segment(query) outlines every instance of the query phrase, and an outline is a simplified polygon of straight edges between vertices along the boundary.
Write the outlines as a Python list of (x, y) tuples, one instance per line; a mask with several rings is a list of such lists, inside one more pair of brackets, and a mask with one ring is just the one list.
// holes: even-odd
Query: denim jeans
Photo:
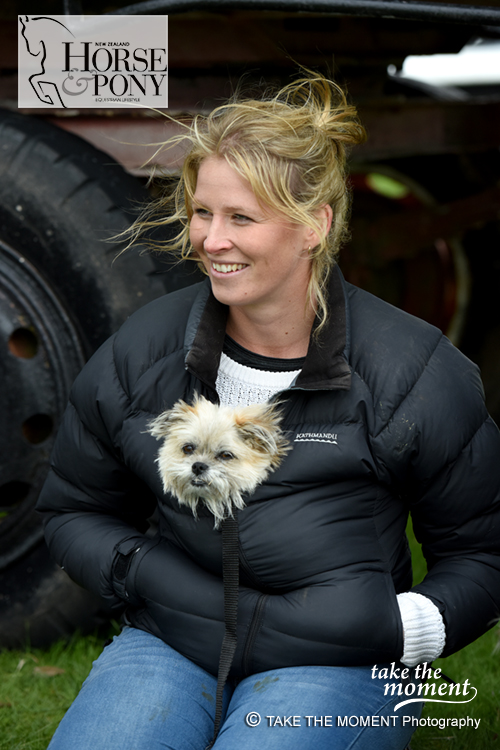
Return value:
[[(217, 679), (150, 634), (127, 626), (103, 652), (95, 663), (79, 694), (60, 724), (48, 748), (54, 750), (204, 750), (213, 736)], [(404, 750), (414, 730), (410, 718), (403, 722), (404, 716), (420, 716), (421, 703), (412, 703), (395, 712), (393, 707), (404, 698), (384, 695), (384, 680), (372, 679), (371, 667), (337, 667), (305, 666), (279, 669), (253, 675), (236, 684), (227, 684), (225, 690), (224, 720), (213, 750), (308, 750)]]

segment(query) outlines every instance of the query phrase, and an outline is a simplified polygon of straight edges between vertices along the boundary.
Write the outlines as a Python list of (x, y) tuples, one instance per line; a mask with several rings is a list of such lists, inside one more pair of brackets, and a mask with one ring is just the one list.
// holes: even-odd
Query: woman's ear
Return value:
[(319, 222), (322, 227), (322, 232), (321, 236), (310, 227), (307, 234), (307, 240), (309, 247), (316, 247), (324, 237), (328, 236), (333, 220), (333, 212), (332, 207), (328, 204), (324, 204), (317, 209), (314, 213), (315, 217)]
[(328, 204), (323, 204), (315, 213), (323, 228), (323, 237), (326, 237), (330, 230), (332, 224), (333, 218), (333, 212), (332, 207)]

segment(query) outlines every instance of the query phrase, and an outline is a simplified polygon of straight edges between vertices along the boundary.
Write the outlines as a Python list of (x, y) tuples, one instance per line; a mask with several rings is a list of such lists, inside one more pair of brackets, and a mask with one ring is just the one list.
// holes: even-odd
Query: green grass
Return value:
[(60, 641), (47, 650), (33, 649), (0, 652), (0, 750), (45, 750), (60, 720), (73, 701), (89, 671), (92, 663), (102, 650), (106, 637), (94, 635), (82, 637), (77, 634), (68, 642)]
[[(421, 718), (440, 719), (463, 719), (468, 717), (481, 720), (477, 730), (471, 727), (467, 728), (428, 726), (419, 727), (411, 740), (411, 750), (494, 750), (500, 747), (500, 651), (496, 654), (496, 650), (500, 644), (500, 631), (495, 627), (467, 647), (445, 659), (437, 659), (433, 664), (433, 669), (439, 668), (457, 683), (463, 684), (466, 679), (477, 689), (477, 696), (471, 702), (463, 704), (426, 703)], [(412, 554), (414, 573), (414, 584), (423, 579), (426, 571), (425, 561), (409, 523), (408, 532)], [(462, 700), (464, 696), (454, 697), (455, 700)]]
[[(433, 668), (441, 667), (442, 672), (463, 685), (466, 678), (477, 690), (477, 696), (471, 702), (464, 704), (426, 703), (421, 718), (429, 717), (438, 720), (472, 718), (481, 720), (478, 729), (471, 727), (467, 728), (430, 726), (419, 727), (411, 742), (411, 750), (486, 750), (500, 748), (500, 654), (493, 653), (498, 641), (498, 630), (491, 631), (461, 651), (445, 659), (438, 659), (433, 664)], [(460, 701), (463, 696), (453, 698)]]
[[(30, 649), (0, 653), (0, 750), (45, 750), (56, 727), (78, 692), (91, 667), (92, 662), (101, 652), (106, 636), (75, 636), (68, 642), (58, 642), (48, 650)], [(500, 653), (494, 653), (500, 637), (496, 628), (455, 655), (434, 662), (433, 668), (440, 667), (443, 672), (462, 685), (466, 679), (477, 689), (477, 698), (466, 704), (427, 703), (421, 716), (433, 719), (461, 719), (469, 717), (481, 720), (478, 729), (430, 726), (419, 727), (410, 742), (413, 750), (500, 750)], [(415, 580), (421, 580), (425, 572), (425, 563), (410, 528), (409, 533), (414, 560)], [(51, 676), (45, 670), (49, 667), (65, 670)], [(110, 633), (116, 632), (117, 626), (113, 624)]]

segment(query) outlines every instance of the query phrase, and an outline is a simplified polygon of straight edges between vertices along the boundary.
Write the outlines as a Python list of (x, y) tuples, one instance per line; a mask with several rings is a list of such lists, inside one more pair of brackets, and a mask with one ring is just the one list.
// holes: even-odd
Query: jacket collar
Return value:
[[(318, 337), (311, 336), (308, 350), (303, 368), (292, 385), (292, 389), (311, 390), (349, 390), (351, 382), (351, 372), (347, 361), (349, 349), (350, 327), (345, 283), (340, 269), (336, 266), (331, 273), (328, 289), (328, 298), (329, 316), (326, 324)], [(208, 279), (203, 282), (188, 319), (185, 340), (185, 367), (203, 382), (214, 390), (225, 334), (228, 308), (216, 300), (212, 293), (210, 283)]]

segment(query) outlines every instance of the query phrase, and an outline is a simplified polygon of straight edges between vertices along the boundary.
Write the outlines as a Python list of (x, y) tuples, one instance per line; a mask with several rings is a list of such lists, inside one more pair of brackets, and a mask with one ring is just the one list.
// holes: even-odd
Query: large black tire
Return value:
[(126, 228), (148, 196), (140, 184), (107, 156), (80, 139), (45, 122), (6, 111), (0, 111), (0, 336), (2, 379), (0, 402), (1, 449), (0, 454), (0, 647), (13, 647), (27, 642), (39, 647), (78, 628), (87, 630), (101, 615), (101, 602), (75, 585), (49, 558), (34, 505), (47, 470), (49, 455), (66, 403), (72, 381), (89, 355), (138, 307), (165, 292), (165, 286), (152, 258), (129, 250), (113, 262), (120, 248), (104, 240)]

